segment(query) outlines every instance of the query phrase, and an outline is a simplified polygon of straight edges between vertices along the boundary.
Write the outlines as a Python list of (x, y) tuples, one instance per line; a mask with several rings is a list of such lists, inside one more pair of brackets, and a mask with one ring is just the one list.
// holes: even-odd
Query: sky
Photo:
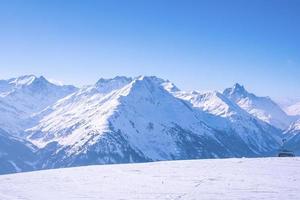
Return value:
[(48, 78), (79, 86), (96, 82), (100, 77), (109, 78), (119, 75), (131, 76), (146, 75), (154, 75), (172, 81), (180, 88), (184, 90), (221, 90), (238, 82), (255, 94), (277, 98), (300, 98), (300, 0), (189, 0), (43, 0), (0, 0), (0, 80), (27, 74), (43, 75)]

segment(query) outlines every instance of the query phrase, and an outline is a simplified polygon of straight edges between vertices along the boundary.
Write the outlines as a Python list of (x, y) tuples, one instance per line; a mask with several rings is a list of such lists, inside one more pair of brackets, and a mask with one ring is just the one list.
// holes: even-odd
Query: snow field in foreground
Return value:
[(300, 199), (300, 158), (261, 158), (257, 159), (225, 159), (174, 161), (137, 164), (107, 165), (81, 167), (39, 171), (34, 172), (5, 175), (0, 176), (0, 200), (15, 200), (19, 199), (26, 200), (58, 200), (81, 199), (97, 200), (104, 199), (110, 200), (119, 199), (126, 199), (130, 200), (139, 199), (190, 199), (204, 200), (209, 199), (226, 199), (230, 200), (241, 199), (247, 200), (260, 199), (286, 199), (293, 200)]

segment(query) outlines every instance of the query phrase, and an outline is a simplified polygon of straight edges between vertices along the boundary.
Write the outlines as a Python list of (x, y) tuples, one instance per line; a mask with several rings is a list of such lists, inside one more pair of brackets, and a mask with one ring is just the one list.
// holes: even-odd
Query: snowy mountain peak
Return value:
[(14, 134), (18, 134), (24, 130), (24, 128), (30, 126), (27, 120), (33, 115), (41, 111), (47, 107), (53, 104), (60, 99), (76, 91), (77, 89), (76, 87), (67, 85), (61, 86), (50, 83), (44, 76), (37, 77), (33, 75), (28, 75), (15, 78), (0, 81), (0, 126), (5, 130)]
[(180, 91), (175, 84), (174, 84), (168, 80), (166, 80), (163, 84), (162, 82), (162, 86), (168, 91), (172, 93), (177, 92), (179, 92)]
[(0, 93), (4, 93), (2, 92), (8, 93), (13, 91), (16, 90), (28, 87), (32, 87), (37, 88), (37, 87), (58, 86), (65, 86), (63, 85), (58, 85), (53, 83), (49, 81), (43, 76), (38, 77), (34, 75), (24, 75), (14, 78), (13, 78), (6, 80), (0, 80)]
[(107, 79), (102, 78), (98, 80), (98, 81), (95, 85), (96, 89), (97, 87), (98, 92), (103, 93), (108, 93), (114, 90), (120, 89), (121, 88), (128, 84), (132, 81), (132, 78), (127, 77), (123, 76), (116, 76), (115, 78)]
[(115, 76), (117, 77), (107, 79), (103, 78), (101, 78), (97, 81), (96, 85), (100, 86), (101, 88), (101, 85), (109, 83), (125, 82), (129, 82), (132, 81), (132, 78), (124, 76)]
[(31, 93), (27, 95), (32, 95), (41, 93), (45, 94), (50, 93), (57, 93), (57, 91), (74, 92), (77, 88), (71, 85), (57, 85), (47, 80), (44, 76), (40, 76), (38, 77), (34, 75), (25, 75), (27, 76), (23, 76), (13, 79), (13, 80), (9, 82), (14, 85), (12, 87), (9, 95), (13, 95), (15, 93), (27, 93), (30, 91)]
[(34, 90), (37, 89), (45, 89), (47, 87), (56, 86), (56, 85), (48, 81), (45, 77), (41, 76), (39, 77), (35, 77), (34, 80), (33, 78), (31, 82), (23, 86), (24, 88), (25, 86), (29, 87)]
[(155, 76), (140, 76), (136, 78), (137, 80), (144, 81), (157, 85), (161, 86), (167, 91), (171, 93), (178, 92), (180, 91), (175, 84), (168, 80), (165, 80), (161, 78), (159, 78)]
[[(166, 94), (170, 95), (166, 88), (165, 90), (165, 84), (168, 84), (168, 82), (162, 79), (158, 78), (154, 76), (139, 76), (135, 78), (129, 84), (117, 93), (121, 96), (129, 96), (135, 98), (141, 98), (139, 97), (152, 99), (155, 101), (160, 99), (153, 99), (153, 94), (154, 96), (157, 92), (164, 93), (168, 93)], [(158, 90), (161, 90), (162, 89), (166, 91), (160, 91)]]
[[(38, 125), (28, 131), (30, 140), (38, 146), (46, 148), (47, 144), (55, 142), (63, 146), (62, 150), (73, 157), (74, 161), (79, 162), (78, 157), (74, 154), (85, 154), (95, 148), (96, 153), (106, 155), (111, 160), (107, 161), (105, 156), (98, 159), (91, 162), (111, 162), (115, 163), (116, 156), (124, 162), (131, 162), (138, 159), (141, 161), (167, 159), (181, 156), (179, 152), (184, 151), (177, 141), (179, 136), (176, 134), (183, 134), (185, 132), (198, 143), (200, 140), (197, 135), (207, 133), (207, 131), (187, 103), (185, 103), (168, 92), (162, 85), (165, 81), (156, 77), (145, 76), (141, 76), (132, 80), (129, 84), (105, 94), (93, 93), (83, 91), (79, 91), (65, 98), (48, 111), (50, 112), (43, 116)], [(130, 156), (130, 160), (124, 155), (125, 151), (131, 151)], [(108, 81), (101, 81), (109, 84), (115, 81), (112, 80)], [(64, 162), (63, 158), (54, 162)], [(92, 154), (86, 157), (88, 160)], [(77, 98), (77, 94), (81, 97)], [(197, 154), (196, 149), (194, 154)]]
[(239, 84), (240, 83), (235, 83), (233, 87), (225, 89), (223, 93), (226, 96), (230, 96), (232, 98), (236, 99), (242, 97), (246, 97), (251, 95), (251, 96), (254, 94), (251, 94), (246, 90), (244, 86)]
[(39, 76), (41, 77), (35, 77), (35, 78), (32, 83), (36, 82), (41, 83), (48, 83), (53, 84), (47, 80), (44, 76)]
[(160, 84), (166, 81), (162, 79), (155, 76), (147, 76), (141, 75), (143, 76), (139, 76), (136, 78), (135, 79), (139, 81), (151, 82), (155, 84)]
[(6, 95), (7, 94), (11, 92), (16, 89), (21, 88), (28, 85), (32, 84), (37, 77), (34, 75), (26, 75), (18, 77), (14, 78), (11, 78), (7, 80), (0, 80), (0, 96)]
[(56, 83), (53, 81), (48, 80), (48, 79), (43, 76), (39, 76), (39, 77), (34, 76), (33, 80), (31, 80), (33, 81), (27, 84), (27, 85), (44, 86), (51, 87), (55, 87), (59, 88), (59, 87), (63, 88), (63, 87), (67, 88), (71, 88), (75, 89), (76, 87), (72, 85), (67, 85), (60, 83)]
[(223, 117), (229, 117), (233, 115), (239, 114), (246, 114), (246, 112), (233, 102), (228, 99), (228, 98), (218, 91), (211, 91), (203, 93), (200, 93), (196, 91), (194, 91), (189, 94), (184, 94), (181, 98), (185, 99), (191, 102), (194, 106), (195, 107), (199, 108), (204, 111), (207, 112), (211, 113), (211, 114)]
[(235, 83), (233, 87), (235, 91), (245, 92), (246, 91), (243, 85), (238, 84), (240, 83)]
[(17, 87), (23, 86), (24, 85), (28, 85), (32, 83), (37, 77), (34, 75), (23, 75), (25, 76), (16, 77), (18, 78), (13, 78), (8, 80), (8, 83)]
[(278, 128), (283, 130), (287, 128), (289, 125), (291, 121), (290, 117), (270, 98), (268, 97), (259, 97), (253, 94), (248, 92), (244, 87), (238, 84), (235, 84), (232, 88), (228, 88), (223, 91), (223, 94), (232, 101), (239, 105), (240, 107), (252, 115), (263, 121), (264, 121)]

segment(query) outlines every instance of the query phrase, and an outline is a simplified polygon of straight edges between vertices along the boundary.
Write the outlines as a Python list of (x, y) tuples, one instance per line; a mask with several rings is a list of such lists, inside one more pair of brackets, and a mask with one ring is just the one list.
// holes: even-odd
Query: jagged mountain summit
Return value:
[(34, 81), (35, 77), (34, 75), (24, 75), (26, 76), (21, 76), (16, 78), (12, 78), (7, 80), (0, 80), (0, 90), (1, 96), (5, 94), (6, 93), (8, 93), (17, 88), (28, 85)]
[[(278, 147), (278, 143), (281, 134), (280, 130), (254, 117), (241, 108), (234, 102), (233, 102), (221, 93), (216, 91), (212, 92), (200, 93), (194, 91), (190, 93), (182, 92), (176, 93), (176, 97), (177, 96), (188, 101), (192, 104), (195, 109), (199, 109), (203, 111), (212, 115), (213, 116), (204, 116), (202, 121), (204, 121), (215, 129), (221, 132), (226, 133), (231, 136), (230, 140), (227, 144), (234, 143), (237, 147), (240, 142), (240, 147), (244, 145), (243, 149), (249, 148), (250, 150), (259, 154), (263, 152), (268, 152)], [(224, 141), (225, 137), (220, 139)], [(233, 142), (235, 138), (235, 143)]]
[(268, 97), (259, 97), (254, 94), (248, 92), (243, 86), (239, 84), (235, 84), (232, 88), (228, 88), (223, 91), (223, 94), (228, 98), (238, 104), (240, 107), (259, 119), (268, 123), (271, 125), (283, 130), (287, 129), (290, 124), (292, 120), (273, 100)]
[(21, 76), (21, 77), (4, 80), (0, 80), (0, 127), (5, 130), (9, 132), (17, 134), (21, 132), (32, 124), (30, 118), (34, 114), (39, 112), (51, 105), (60, 99), (76, 91), (77, 89), (76, 87), (68, 85), (56, 85), (50, 82), (42, 76), (38, 77), (31, 75)]

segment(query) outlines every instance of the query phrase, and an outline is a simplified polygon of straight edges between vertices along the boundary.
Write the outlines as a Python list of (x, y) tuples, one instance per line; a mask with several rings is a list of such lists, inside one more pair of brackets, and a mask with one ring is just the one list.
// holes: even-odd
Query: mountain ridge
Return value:
[(225, 89), (223, 93), (226, 97), (235, 102), (243, 109), (254, 116), (282, 130), (285, 130), (289, 126), (292, 121), (292, 119), (269, 97), (259, 97), (252, 93), (250, 93), (241, 85), (237, 83), (233, 86), (233, 87)]
[[(4, 129), (9, 132), (19, 133), (23, 131), (27, 126), (26, 124), (31, 124), (26, 120), (36, 113), (41, 111), (50, 105), (54, 103), (63, 97), (77, 90), (75, 86), (65, 85), (61, 86), (51, 83), (45, 78), (43, 76), (37, 77), (33, 75), (27, 75), (19, 77), (1, 81), (0, 88), (4, 88), (0, 94), (0, 128)], [(7, 87), (5, 86), (10, 85)]]
[[(220, 92), (216, 91), (204, 93), (182, 91), (171, 82), (154, 76), (140, 76), (132, 78), (123, 76), (119, 76), (109, 79), (99, 79), (95, 84), (77, 88), (73, 86), (65, 86), (52, 84), (44, 77), (36, 77), (30, 75), (8, 80), (15, 87), (12, 93), (3, 92), (0, 101), (4, 118), (0, 118), (0, 128), (7, 128), (2, 125), (11, 122), (8, 132), (13, 135), (29, 141), (35, 145), (37, 149), (34, 153), (38, 158), (35, 167), (39, 169), (44, 169), (97, 164), (143, 162), (166, 160), (237, 157), (257, 157), (274, 155), (280, 145), (282, 134), (280, 129), (269, 122), (261, 119), (241, 106), (235, 99), (252, 98), (261, 100), (242, 86), (236, 83), (233, 88)], [(22, 94), (21, 96), (25, 105), (15, 107), (14, 103), (18, 104), (20, 95), (15, 95), (15, 91)], [(24, 109), (23, 107), (37, 104), (33, 109)], [(4, 81), (0, 81), (0, 88), (4, 88)], [(274, 102), (267, 98), (268, 102)], [(43, 101), (44, 97), (48, 101)]]

